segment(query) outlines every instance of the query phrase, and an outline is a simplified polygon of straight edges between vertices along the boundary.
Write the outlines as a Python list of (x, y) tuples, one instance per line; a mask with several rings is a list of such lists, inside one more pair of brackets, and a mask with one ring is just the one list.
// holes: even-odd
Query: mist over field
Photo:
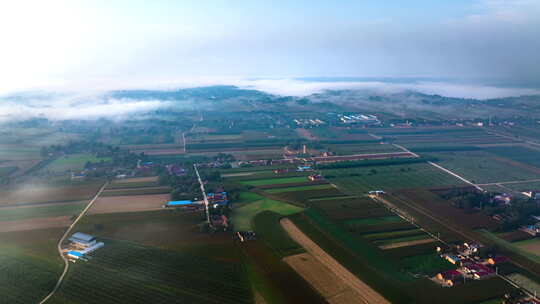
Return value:
[[(346, 99), (332, 96), (331, 102), (366, 103), (363, 99), (372, 96), (386, 96), (411, 92), (455, 98), (465, 98), (481, 100), (532, 95), (540, 95), (540, 90), (527, 88), (498, 87), (489, 85), (467, 84), (436, 81), (407, 79), (357, 79), (353, 78), (297, 79), (289, 78), (277, 79), (245, 79), (241, 80), (223, 79), (202, 79), (195, 81), (184, 80), (173, 83), (139, 87), (128, 91), (132, 92), (129, 97), (115, 96), (115, 92), (122, 92), (123, 87), (111, 88), (98, 92), (40, 91), (9, 94), (0, 98), (0, 122), (20, 121), (35, 118), (45, 118), (51, 120), (83, 120), (105, 118), (120, 120), (127, 118), (132, 118), (159, 109), (173, 108), (179, 110), (203, 106), (200, 102), (196, 104), (189, 98), (174, 96), (164, 97), (162, 93), (180, 92), (185, 89), (202, 88), (219, 85), (232, 85), (241, 90), (254, 90), (277, 96), (305, 97), (316, 102), (315, 94), (322, 94), (333, 91), (355, 92), (355, 97)], [(142, 87), (147, 93), (143, 95), (137, 93)], [(211, 100), (219, 106), (220, 100)], [(208, 100), (210, 96), (202, 97)]]

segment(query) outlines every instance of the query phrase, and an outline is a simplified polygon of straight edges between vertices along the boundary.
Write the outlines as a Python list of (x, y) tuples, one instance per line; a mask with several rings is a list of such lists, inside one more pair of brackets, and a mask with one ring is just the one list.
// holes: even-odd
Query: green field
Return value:
[(7, 176), (18, 170), (18, 167), (11, 166), (9, 167), (0, 167), (0, 178)]
[(385, 217), (378, 217), (361, 219), (357, 219), (349, 220), (345, 221), (345, 224), (348, 225), (352, 226), (357, 225), (374, 225), (390, 223), (402, 222), (404, 220), (397, 216), (387, 216)]
[(540, 256), (535, 254), (530, 253), (530, 252), (519, 247), (519, 242), (515, 243), (511, 243), (504, 240), (498, 237), (494, 234), (486, 230), (481, 230), (479, 231), (481, 234), (489, 239), (499, 246), (500, 246), (508, 250), (516, 253), (527, 258), (528, 259), (537, 263), (540, 263)]
[(265, 192), (274, 194), (275, 193), (295, 192), (298, 191), (316, 190), (327, 189), (333, 189), (334, 187), (333, 185), (329, 184), (323, 184), (321, 185), (316, 185), (302, 186), (294, 187), (274, 188), (266, 190), (265, 191)]
[(170, 193), (171, 189), (168, 187), (145, 187), (143, 188), (132, 188), (110, 189), (106, 190), (100, 195), (105, 196), (119, 196), (134, 195), (157, 194), (165, 194)]
[(420, 255), (408, 257), (401, 259), (400, 262), (403, 267), (405, 271), (417, 274), (422, 274), (431, 276), (437, 273), (441, 272), (455, 268), (455, 265), (452, 264), (438, 255), (436, 254), (428, 254), (426, 255)]
[(407, 236), (394, 238), (381, 240), (377, 240), (373, 243), (375, 243), (378, 245), (387, 245), (397, 243), (407, 242), (411, 241), (422, 240), (431, 238), (428, 234), (424, 233), (423, 234), (417, 235)]
[(299, 177), (279, 178), (261, 179), (245, 181), (241, 181), (240, 183), (245, 185), (256, 186), (268, 185), (281, 184), (295, 183), (302, 182), (307, 182), (308, 180), (305, 176), (303, 176)]
[(527, 164), (533, 166), (540, 167), (540, 160), (538, 156), (540, 153), (540, 151), (527, 148), (520, 146), (514, 146), (510, 148), (508, 147), (491, 147), (487, 149), (487, 151), (496, 155)]
[(252, 303), (252, 296), (250, 284), (246, 279), (244, 270), (240, 264), (214, 261), (201, 256), (192, 255), (145, 246), (130, 242), (122, 241), (104, 240), (107, 245), (92, 254), (92, 258), (86, 262), (81, 261), (71, 265), (70, 270), (64, 283), (51, 301), (55, 304), (96, 303), (170, 303)]
[(15, 304), (38, 303), (46, 294), (52, 290), (62, 269), (63, 264), (56, 250), (56, 242), (61, 235), (64, 228), (48, 229), (16, 232), (0, 233), (0, 303)]
[(69, 170), (80, 170), (84, 169), (84, 165), (88, 162), (96, 162), (105, 161), (103, 162), (111, 161), (111, 158), (106, 157), (102, 158), (98, 158), (93, 155), (89, 154), (75, 154), (69, 155), (62, 156), (56, 159), (47, 165), (43, 170), (47, 170), (55, 172), (63, 172)]
[(306, 251), (291, 238), (288, 234), (282, 227), (279, 221), (283, 216), (279, 214), (271, 211), (263, 211), (255, 216), (253, 221), (254, 225), (254, 229), (260, 239), (261, 237), (274, 251), (281, 258), (291, 255), (301, 253)]
[(425, 163), (415, 163), (417, 164), (396, 165), (365, 167), (325, 170), (324, 169), (323, 174), (330, 182), (335, 184), (340, 189), (351, 194), (364, 194), (372, 190), (383, 190), (387, 191), (405, 188), (432, 187), (439, 187), (464, 184), (461, 181), (437, 168)]
[(410, 229), (408, 230), (404, 230), (385, 232), (370, 233), (364, 234), (361, 236), (363, 237), (370, 240), (380, 240), (385, 239), (396, 238), (415, 235), (424, 234), (423, 230), (417, 229)]
[(75, 202), (64, 204), (64, 203), (55, 205), (45, 206), (26, 207), (6, 208), (0, 208), (0, 221), (8, 221), (23, 220), (27, 219), (44, 217), (67, 216), (77, 215), (83, 209), (87, 202)]
[(4, 145), (0, 144), (0, 160), (31, 160), (40, 159), (40, 153), (39, 147), (35, 146), (13, 145)]
[(235, 204), (240, 203), (240, 204), (253, 202), (254, 201), (262, 200), (265, 198), (264, 197), (258, 194), (253, 192), (244, 191), (239, 193), (239, 199), (236, 201), (234, 201)]
[(232, 221), (234, 225), (234, 230), (240, 231), (253, 230), (252, 222), (256, 215), (261, 212), (266, 211), (272, 211), (281, 215), (288, 215), (296, 213), (302, 211), (303, 209), (293, 205), (278, 201), (265, 198), (264, 199), (255, 201), (241, 207), (233, 209), (232, 214)]
[(533, 179), (538, 179), (538, 173), (533, 171), (527, 170), (502, 161), (494, 158), (491, 154), (481, 151), (464, 151), (462, 152), (451, 152), (429, 153), (430, 156), (435, 156), (440, 160), (436, 162), (445, 168), (453, 171), (467, 179), (477, 183), (486, 183)]

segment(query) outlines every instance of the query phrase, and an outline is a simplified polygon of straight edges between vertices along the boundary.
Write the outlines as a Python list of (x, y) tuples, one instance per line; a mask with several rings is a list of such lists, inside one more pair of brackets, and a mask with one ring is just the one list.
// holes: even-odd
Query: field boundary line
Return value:
[(53, 296), (57, 292), (61, 285), (68, 271), (69, 267), (69, 261), (62, 252), (61, 246), (63, 242), (68, 235), (78, 222), (86, 213), (92, 206), (102, 192), (109, 183), (110, 182), (105, 182), (96, 194), (88, 204), (81, 212), (79, 215), (68, 228), (62, 236), (57, 244), (57, 248), (58, 252), (64, 263), (64, 269), (55, 286), (51, 292), (44, 298), (38, 304), (43, 304)]
[[(451, 175), (466, 183), (471, 185), (476, 188), (476, 189), (481, 191), (484, 192), (485, 190), (476, 184), (451, 171), (451, 170), (445, 168), (431, 161), (428, 161), (427, 163)], [(394, 146), (406, 152), (408, 152), (416, 156), (416, 157), (420, 157), (419, 155), (400, 145), (396, 144), (391, 144)]]

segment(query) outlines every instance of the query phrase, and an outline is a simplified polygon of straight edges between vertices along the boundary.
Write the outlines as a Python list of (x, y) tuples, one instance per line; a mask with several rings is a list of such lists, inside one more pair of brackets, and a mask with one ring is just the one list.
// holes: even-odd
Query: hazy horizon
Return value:
[(270, 3), (261, 1), (206, 1), (202, 3), (194, 1), (74, 1), (57, 0), (8, 2), (0, 4), (0, 33), (4, 42), (0, 54), (0, 93), (46, 88), (70, 90), (147, 86), (178, 83), (180, 79), (221, 78), (225, 79), (333, 77), (450, 79), (461, 84), (490, 86), (540, 88), (540, 9), (540, 2), (532, 0), (507, 1), (497, 0), (409, 1), (405, 11), (400, 2), (359, 1), (279, 1)]

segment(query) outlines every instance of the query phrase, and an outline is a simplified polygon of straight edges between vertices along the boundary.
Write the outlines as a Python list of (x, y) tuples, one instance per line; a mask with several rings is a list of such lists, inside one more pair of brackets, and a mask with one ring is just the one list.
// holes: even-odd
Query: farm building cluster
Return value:
[(446, 253), (440, 254), (440, 257), (457, 267), (437, 274), (433, 279), (436, 282), (445, 287), (451, 287), (463, 283), (467, 280), (481, 280), (493, 277), (497, 275), (497, 265), (508, 262), (508, 258), (504, 256), (486, 256), (482, 257), (481, 250), (484, 247), (479, 244), (473, 243), (472, 244), (465, 243), (458, 245), (451, 251)]
[(300, 127), (317, 127), (326, 124), (325, 122), (317, 118), (315, 119), (310, 119), (304, 118), (306, 119), (294, 119), (295, 124)]
[(373, 125), (377, 125), (381, 123), (377, 116), (368, 114), (339, 114), (338, 116), (340, 121), (345, 124), (354, 124)]
[(531, 215), (531, 221), (534, 222), (533, 224), (521, 226), (519, 229), (535, 237), (540, 235), (540, 216), (533, 215), (532, 217)]
[(98, 242), (94, 236), (79, 232), (75, 232), (69, 239), (70, 243), (68, 247), (64, 251), (66, 255), (70, 261), (81, 260), (87, 260), (88, 255), (105, 245), (103, 242)]

